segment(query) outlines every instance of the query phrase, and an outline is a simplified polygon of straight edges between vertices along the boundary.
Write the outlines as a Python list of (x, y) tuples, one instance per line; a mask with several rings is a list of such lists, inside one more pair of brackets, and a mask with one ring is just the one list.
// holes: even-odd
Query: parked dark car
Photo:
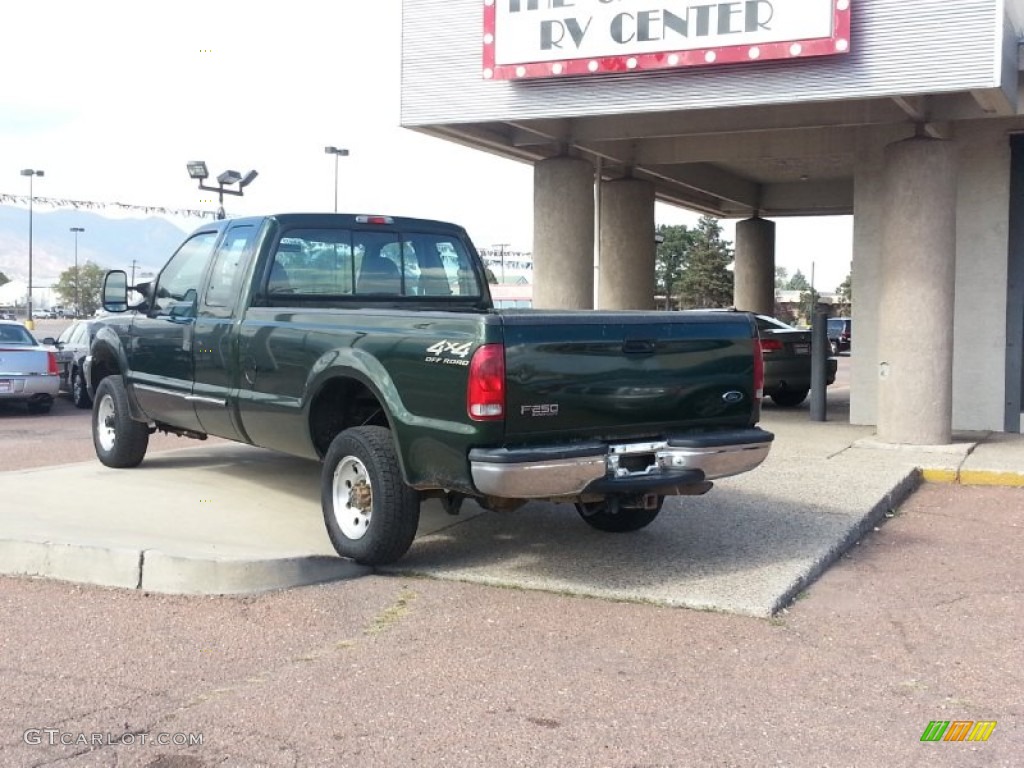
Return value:
[(844, 351), (849, 352), (851, 348), (851, 334), (852, 322), (851, 318), (843, 317), (829, 318), (827, 322), (827, 334), (832, 354), (837, 356)]
[[(805, 400), (811, 388), (811, 331), (797, 329), (769, 316), (757, 315), (756, 320), (760, 336), (764, 363), (764, 395), (769, 396), (778, 405), (786, 407), (797, 406)], [(830, 357), (827, 361), (827, 384), (834, 384), (837, 368), (837, 360)]]
[(56, 340), (58, 366), (60, 373), (60, 389), (69, 393), (75, 406), (83, 409), (90, 408), (92, 404), (85, 382), (83, 372), (83, 364), (99, 324), (93, 321), (78, 321), (67, 327)]

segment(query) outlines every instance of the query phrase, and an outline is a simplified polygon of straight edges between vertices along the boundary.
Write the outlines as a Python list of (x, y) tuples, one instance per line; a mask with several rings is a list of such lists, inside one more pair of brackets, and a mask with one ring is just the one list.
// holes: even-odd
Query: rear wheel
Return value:
[(419, 520), (419, 495), (403, 482), (391, 433), (383, 427), (363, 426), (345, 430), (333, 439), (324, 461), (321, 484), (323, 514), (328, 534), (337, 553), (364, 565), (381, 565), (395, 562), (404, 555), (414, 540)]
[(117, 376), (108, 376), (102, 380), (96, 392), (92, 421), (92, 432), (94, 447), (98, 458), (106, 466), (114, 468), (128, 468), (138, 466), (142, 461), (148, 447), (149, 430), (147, 424), (132, 419), (126, 390), (123, 381)]
[(783, 390), (776, 392), (771, 395), (772, 400), (779, 406), (788, 407), (793, 407), (802, 403), (806, 398), (810, 389), (801, 389), (799, 390)]
[(640, 508), (624, 508), (620, 507), (616, 510), (606, 501), (582, 503), (577, 503), (576, 508), (583, 520), (592, 527), (605, 532), (620, 533), (636, 531), (649, 525), (659, 514), (663, 505), (664, 497), (659, 495), (656, 506), (650, 509)]
[(81, 372), (77, 369), (72, 372), (71, 383), (71, 391), (72, 401), (76, 408), (85, 409), (91, 407), (92, 401), (88, 394), (84, 378)]

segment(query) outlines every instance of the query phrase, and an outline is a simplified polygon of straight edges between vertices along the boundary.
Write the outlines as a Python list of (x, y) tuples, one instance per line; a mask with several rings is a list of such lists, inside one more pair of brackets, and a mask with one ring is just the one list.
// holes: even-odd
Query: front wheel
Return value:
[(132, 420), (127, 392), (123, 381), (117, 376), (108, 376), (102, 380), (96, 392), (92, 421), (92, 434), (95, 451), (102, 464), (114, 468), (128, 468), (138, 466), (142, 461), (148, 448), (149, 430), (147, 424)]
[(345, 430), (333, 439), (325, 457), (321, 479), (323, 515), (328, 534), (337, 554), (365, 565), (381, 565), (395, 562), (403, 556), (412, 544), (418, 527), (420, 509), (418, 494), (403, 482), (390, 430), (377, 426), (362, 426)]
[(651, 509), (639, 508), (620, 508), (614, 511), (606, 501), (585, 503), (577, 503), (576, 508), (583, 520), (595, 529), (607, 532), (617, 533), (632, 532), (643, 528), (650, 524), (660, 513), (664, 500), (664, 496), (659, 496), (657, 505)]
[(91, 398), (89, 397), (85, 381), (81, 371), (77, 370), (73, 371), (71, 379), (71, 391), (72, 401), (76, 408), (85, 409), (91, 407), (92, 403)]

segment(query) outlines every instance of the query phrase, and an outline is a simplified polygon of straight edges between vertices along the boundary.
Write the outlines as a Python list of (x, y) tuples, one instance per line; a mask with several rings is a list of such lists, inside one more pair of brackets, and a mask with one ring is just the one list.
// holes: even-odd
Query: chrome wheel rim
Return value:
[(112, 396), (108, 394), (103, 397), (97, 407), (96, 418), (96, 432), (98, 440), (102, 449), (107, 452), (112, 450), (116, 441), (115, 418), (115, 410)]
[(333, 477), (333, 512), (339, 528), (346, 539), (359, 540), (365, 535), (372, 521), (373, 489), (365, 465), (357, 458), (349, 456), (342, 459), (336, 467)]
[(75, 401), (79, 401), (82, 397), (84, 384), (82, 380), (81, 375), (76, 373), (72, 378), (72, 394)]

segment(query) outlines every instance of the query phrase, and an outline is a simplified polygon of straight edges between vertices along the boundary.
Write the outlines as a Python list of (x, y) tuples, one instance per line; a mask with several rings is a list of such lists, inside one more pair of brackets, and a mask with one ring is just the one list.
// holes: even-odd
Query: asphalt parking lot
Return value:
[[(0, 765), (183, 767), (347, 765), (762, 766), (1018, 765), (1024, 746), (1018, 638), (1024, 628), (1021, 582), (1024, 489), (926, 485), (844, 556), (787, 609), (767, 619), (390, 574), (247, 597), (181, 597), (19, 578), (0, 578), (0, 677), (7, 705), (0, 709)], [(6, 457), (31, 468), (92, 458), (87, 416), (62, 399), (47, 417), (0, 410), (0, 440)], [(997, 722), (985, 743), (921, 743), (921, 734), (933, 720)], [(74, 489), (53, 488), (54, 498), (74, 500)], [(189, 443), (168, 437), (169, 448)]]

